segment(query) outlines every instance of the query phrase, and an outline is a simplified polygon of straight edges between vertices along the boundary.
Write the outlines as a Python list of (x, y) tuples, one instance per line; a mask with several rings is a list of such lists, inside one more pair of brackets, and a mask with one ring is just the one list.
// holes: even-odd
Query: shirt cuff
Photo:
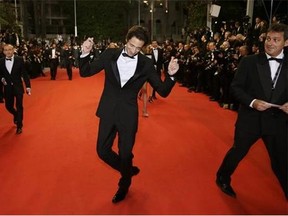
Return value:
[(249, 106), (252, 108), (253, 108), (253, 104), (256, 99), (252, 100), (252, 101)]

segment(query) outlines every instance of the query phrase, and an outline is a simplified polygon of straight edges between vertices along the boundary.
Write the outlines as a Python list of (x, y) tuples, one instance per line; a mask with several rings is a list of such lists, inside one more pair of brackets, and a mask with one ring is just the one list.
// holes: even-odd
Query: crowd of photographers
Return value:
[[(163, 47), (165, 48), (164, 58), (166, 58), (172, 54), (177, 57), (180, 64), (180, 70), (177, 74), (177, 80), (181, 86), (186, 87), (188, 92), (201, 92), (209, 96), (210, 101), (218, 102), (220, 106), (226, 109), (238, 110), (238, 104), (231, 95), (229, 91), (231, 82), (237, 69), (239, 63), (242, 58), (247, 55), (252, 55), (264, 51), (264, 43), (266, 36), (266, 32), (269, 26), (268, 22), (258, 17), (256, 17), (253, 25), (248, 26), (243, 22), (224, 23), (218, 31), (211, 32), (208, 28), (196, 29), (188, 33), (182, 42), (175, 44), (167, 40)], [(276, 19), (273, 19), (272, 23), (280, 21)]]

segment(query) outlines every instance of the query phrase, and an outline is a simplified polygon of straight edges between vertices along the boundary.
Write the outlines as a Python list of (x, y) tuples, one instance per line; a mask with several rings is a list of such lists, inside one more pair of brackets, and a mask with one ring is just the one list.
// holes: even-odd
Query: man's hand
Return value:
[(8, 84), (7, 83), (4, 77), (1, 79), (1, 83), (2, 82), (4, 86)]
[(286, 102), (286, 103), (279, 107), (279, 109), (280, 109), (287, 114), (288, 114), (288, 102)]
[(254, 109), (258, 110), (259, 111), (265, 111), (267, 109), (272, 107), (273, 106), (269, 103), (265, 101), (256, 99), (253, 103), (252, 105)]
[(168, 74), (171, 76), (175, 74), (179, 69), (178, 59), (172, 56), (168, 66)]
[(91, 49), (92, 50), (94, 43), (93, 38), (94, 40), (93, 36), (92, 38), (89, 37), (88, 39), (83, 42), (82, 46), (81, 50), (82, 48), (82, 54), (86, 54), (90, 53)]

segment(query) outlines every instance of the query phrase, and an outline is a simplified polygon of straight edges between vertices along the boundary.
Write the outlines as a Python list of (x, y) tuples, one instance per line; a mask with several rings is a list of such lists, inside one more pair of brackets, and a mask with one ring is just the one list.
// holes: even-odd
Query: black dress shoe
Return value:
[(235, 198), (236, 196), (236, 194), (230, 184), (231, 183), (226, 183), (221, 181), (221, 176), (219, 179), (219, 176), (216, 180), (216, 183), (217, 185), (222, 191), (223, 192), (228, 195)]
[(133, 176), (137, 175), (140, 171), (140, 169), (138, 167), (134, 166), (132, 168), (132, 176)]
[(120, 187), (119, 188), (114, 196), (113, 195), (112, 201), (113, 203), (117, 203), (125, 199), (126, 196), (128, 192), (128, 189)]
[(22, 128), (17, 128), (16, 133), (17, 134), (21, 134), (22, 132)]

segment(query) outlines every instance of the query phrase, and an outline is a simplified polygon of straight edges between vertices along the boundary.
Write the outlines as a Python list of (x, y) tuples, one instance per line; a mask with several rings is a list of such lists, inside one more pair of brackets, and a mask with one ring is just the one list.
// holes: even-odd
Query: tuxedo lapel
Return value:
[(285, 89), (285, 88), (287, 85), (288, 69), (287, 58), (282, 62), (284, 62), (283, 64), (278, 78), (276, 84), (274, 91), (273, 90), (272, 101), (270, 102), (277, 101), (278, 97), (280, 97), (280, 96)]
[[(158, 63), (157, 62), (155, 57), (154, 50), (152, 50), (152, 59), (154, 64)], [(159, 50), (157, 50), (158, 52), (158, 57), (159, 55)]]
[(113, 73), (115, 77), (118, 84), (121, 85), (120, 76), (120, 75), (117, 65), (117, 60), (122, 51), (122, 49), (117, 50), (112, 57), (111, 65)]
[(15, 58), (14, 61), (11, 72), (11, 75), (9, 72), (6, 67), (5, 60), (5, 58), (1, 59), (1, 61), (2, 69), (3, 73), (8, 74), (6, 75), (11, 76), (13, 69), (13, 67), (15, 63)]
[(119, 85), (120, 83), (120, 76), (119, 71), (117, 65), (117, 61), (112, 61), (111, 64), (112, 70), (115, 77), (118, 83)]
[(15, 66), (17, 63), (17, 59), (14, 55), (14, 60), (11, 70), (11, 75), (16, 72), (15, 70), (14, 72)]
[(261, 55), (259, 57), (259, 62), (258, 60), (257, 67), (258, 75), (260, 79), (261, 84), (265, 95), (268, 101), (271, 97), (272, 89), (272, 84), (270, 67), (268, 61), (265, 56)]

